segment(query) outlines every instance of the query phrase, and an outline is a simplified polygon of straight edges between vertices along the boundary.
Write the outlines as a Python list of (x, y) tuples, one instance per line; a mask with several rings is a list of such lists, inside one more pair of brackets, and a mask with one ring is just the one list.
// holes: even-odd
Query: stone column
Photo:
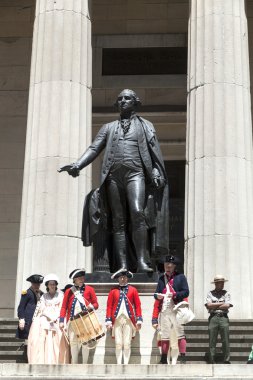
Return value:
[(253, 318), (253, 216), (252, 155), (252, 131), (247, 23), (244, 0), (210, 0), (206, 1), (190, 0), (189, 34), (187, 134), (186, 173), (185, 259), (186, 270), (191, 292), (190, 297), (196, 316), (200, 318), (208, 316), (203, 305), (207, 291), (213, 288), (210, 282), (216, 274), (224, 274), (229, 280), (224, 287), (231, 292), (235, 307), (230, 311), (231, 318)]
[(90, 250), (85, 250), (80, 239), (83, 201), (91, 186), (91, 168), (84, 169), (79, 178), (75, 179), (64, 173), (58, 174), (57, 169), (66, 164), (75, 161), (90, 143), (91, 137), (91, 25), (88, 0), (37, 0), (34, 28), (30, 84), (27, 131), (20, 236), (17, 276), (17, 297), (19, 297), (21, 287), (29, 285), (24, 281), (27, 276), (34, 273), (45, 274), (55, 272), (61, 279), (60, 287), (67, 283), (69, 272), (77, 267), (85, 267), (88, 271), (92, 270)]

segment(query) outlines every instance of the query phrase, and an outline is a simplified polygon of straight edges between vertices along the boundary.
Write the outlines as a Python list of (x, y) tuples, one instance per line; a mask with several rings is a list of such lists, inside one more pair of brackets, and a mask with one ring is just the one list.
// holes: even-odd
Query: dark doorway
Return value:
[(170, 222), (169, 233), (170, 244), (169, 242), (170, 253), (179, 257), (181, 262), (179, 269), (183, 273), (184, 253), (184, 213), (185, 191), (185, 161), (165, 161), (165, 166), (168, 178), (169, 188), (169, 218)]

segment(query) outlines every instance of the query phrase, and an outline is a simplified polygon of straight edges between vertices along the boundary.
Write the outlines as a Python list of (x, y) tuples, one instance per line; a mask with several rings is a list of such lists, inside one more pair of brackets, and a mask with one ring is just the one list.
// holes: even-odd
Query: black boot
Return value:
[(167, 354), (162, 354), (161, 357), (159, 364), (168, 364), (167, 359)]
[(114, 244), (114, 252), (117, 262), (117, 268), (120, 269), (122, 268), (127, 269), (126, 252), (126, 237), (124, 232), (117, 232), (113, 234)]
[(27, 344), (24, 344), (24, 349), (22, 357), (23, 361), (22, 359), (23, 363), (28, 363), (27, 348)]
[(186, 364), (186, 357), (184, 353), (181, 353), (179, 358), (179, 362), (182, 364)]
[(153, 272), (153, 269), (149, 267), (146, 261), (148, 259), (147, 255), (148, 256), (146, 247), (147, 243), (147, 233), (146, 229), (142, 229), (144, 230), (138, 230), (133, 232), (132, 235), (133, 240), (136, 252), (137, 260), (137, 272), (140, 273)]

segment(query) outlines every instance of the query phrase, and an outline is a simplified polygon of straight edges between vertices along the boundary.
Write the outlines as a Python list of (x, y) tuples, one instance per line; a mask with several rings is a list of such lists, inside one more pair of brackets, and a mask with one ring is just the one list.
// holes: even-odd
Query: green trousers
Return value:
[(209, 348), (210, 362), (213, 363), (215, 362), (216, 344), (217, 344), (218, 334), (220, 334), (222, 343), (222, 349), (224, 358), (224, 362), (229, 361), (230, 359), (229, 335), (229, 321), (228, 317), (220, 317), (216, 315), (209, 317), (209, 323), (208, 327), (209, 335)]

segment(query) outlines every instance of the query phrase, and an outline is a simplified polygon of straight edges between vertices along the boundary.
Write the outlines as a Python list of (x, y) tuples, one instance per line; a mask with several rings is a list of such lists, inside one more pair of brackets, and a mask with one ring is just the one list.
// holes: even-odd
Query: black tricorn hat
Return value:
[(41, 284), (43, 281), (44, 277), (42, 275), (36, 274), (34, 274), (30, 276), (25, 280), (32, 283), (36, 283)]
[(133, 277), (133, 273), (124, 268), (122, 268), (120, 269), (111, 276), (111, 279), (116, 279), (120, 277), (121, 276), (126, 275), (128, 278), (132, 278)]
[(67, 289), (71, 288), (73, 285), (74, 284), (66, 284), (64, 288), (60, 290), (65, 293)]
[(172, 263), (176, 265), (180, 264), (180, 261), (178, 257), (171, 255), (167, 255), (166, 257), (165, 255), (163, 262), (166, 263)]
[(85, 274), (86, 272), (84, 268), (80, 269), (76, 269), (72, 271), (69, 275), (69, 278), (73, 280), (77, 277), (85, 276)]

